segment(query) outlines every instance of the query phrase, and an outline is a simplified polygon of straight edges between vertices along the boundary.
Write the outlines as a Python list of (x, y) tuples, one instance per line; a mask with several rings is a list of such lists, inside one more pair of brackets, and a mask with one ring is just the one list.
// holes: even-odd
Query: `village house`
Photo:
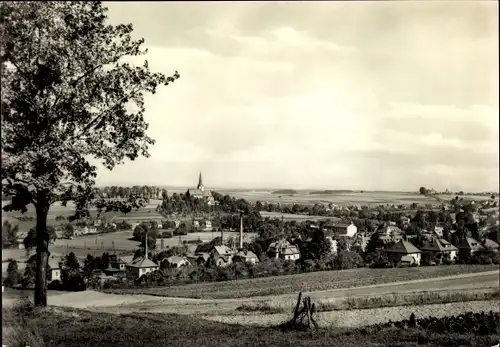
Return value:
[(357, 246), (360, 247), (363, 252), (365, 251), (369, 241), (371, 237), (365, 234), (358, 234), (354, 241), (353, 246)]
[(210, 254), (205, 252), (197, 252), (197, 253), (190, 255), (187, 256), (187, 259), (191, 262), (189, 263), (194, 263), (198, 265), (202, 265), (206, 264), (206, 263), (210, 257)]
[[(390, 262), (395, 263), (406, 262), (410, 261), (411, 265), (413, 263), (419, 265), (421, 260), (421, 251), (409, 242), (403, 240), (398, 242), (392, 247), (386, 251)], [(403, 256), (408, 256), (413, 258), (413, 262), (409, 257), (402, 259)]]
[(381, 225), (380, 225), (376, 231), (379, 236), (379, 238), (384, 244), (392, 242), (396, 242), (396, 243), (402, 240), (403, 240), (403, 231), (398, 227), (389, 223), (385, 223)]
[(90, 234), (97, 233), (97, 228), (93, 227), (83, 226), (85, 227), (75, 227), (74, 230), (74, 235), (77, 236), (85, 235)]
[(291, 244), (286, 240), (281, 240), (283, 241), (274, 242), (269, 245), (267, 252), (269, 257), (278, 259), (279, 258), (285, 260), (296, 260), (300, 258), (300, 252), (297, 246)]
[(358, 231), (356, 226), (351, 222), (347, 223), (339, 221), (332, 226), (331, 227), (332, 231), (337, 234), (351, 238), (355, 236), (357, 232)]
[(61, 281), (61, 268), (58, 260), (53, 258), (50, 258), (48, 262), (48, 269), (47, 267), (48, 273), (48, 281), (49, 283), (55, 281)]
[(251, 251), (244, 251), (242, 250), (235, 254), (233, 258), (233, 262), (251, 263), (254, 264), (258, 262), (259, 262), (259, 258)]
[(224, 245), (220, 245), (222, 246), (213, 246), (213, 247), (210, 253), (214, 255), (216, 257), (217, 261), (217, 266), (225, 266), (230, 264), (235, 253), (233, 250), (228, 247)]
[(425, 252), (429, 252), (433, 258), (443, 259), (441, 258), (446, 254), (448, 255), (450, 260), (452, 261), (456, 260), (458, 249), (446, 240), (442, 239), (434, 238), (431, 243), (421, 248), (421, 250)]
[(444, 227), (443, 227), (440, 225), (435, 225), (433, 230), (435, 235), (439, 237), (439, 238), (443, 238)]
[(210, 220), (206, 220), (205, 222), (205, 226), (204, 230), (207, 231), (211, 231), (213, 229), (212, 224)]
[(472, 238), (468, 237), (464, 239), (463, 239), (458, 242), (457, 247), (459, 251), (459, 256), (461, 255), (466, 257), (474, 255), (477, 251), (484, 250), (484, 249), (480, 243), (476, 240)]
[(407, 216), (401, 216), (400, 218), (401, 222), (403, 225), (407, 225), (410, 224), (411, 218)]
[(147, 273), (155, 271), (159, 269), (159, 266), (151, 260), (146, 257), (138, 257), (132, 262), (126, 265), (126, 269), (128, 274), (129, 274), (135, 278), (139, 278)]
[(188, 190), (186, 194), (190, 197), (196, 199), (202, 199), (209, 205), (214, 205), (215, 201), (212, 194), (210, 190), (205, 189), (204, 184), (203, 186), (202, 175), (200, 171), (199, 178), (199, 182), (196, 189), (188, 189)]
[(176, 256), (172, 256), (163, 260), (161, 264), (163, 268), (167, 267), (174, 268), (179, 268), (185, 266), (190, 266), (191, 264), (187, 258), (186, 257)]
[(122, 256), (118, 257), (116, 263), (113, 264), (115, 267), (123, 271), (126, 270), (126, 265), (127, 265), (133, 262), (134, 258), (133, 260), (134, 256), (132, 255), (128, 255), (126, 256)]

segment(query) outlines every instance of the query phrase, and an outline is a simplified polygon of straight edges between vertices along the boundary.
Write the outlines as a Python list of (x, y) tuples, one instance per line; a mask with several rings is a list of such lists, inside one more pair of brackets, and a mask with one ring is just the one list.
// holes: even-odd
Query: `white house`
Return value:
[(341, 234), (351, 238), (355, 236), (357, 232), (357, 227), (351, 222), (349, 223), (339, 222), (337, 223), (332, 226), (333, 232)]
[(259, 262), (259, 260), (257, 256), (251, 251), (242, 251), (244, 250), (240, 251), (233, 257), (233, 261), (236, 262), (238, 261), (246, 263), (251, 263), (255, 264), (255, 263)]
[(61, 281), (61, 268), (58, 261), (54, 258), (50, 258), (48, 264), (48, 282), (59, 281)]
[(159, 269), (159, 266), (155, 263), (146, 257), (138, 257), (138, 258), (133, 261), (133, 262), (126, 265), (127, 272), (131, 273), (135, 278), (139, 278), (147, 273), (155, 271)]
[(280, 241), (271, 243), (267, 251), (267, 252), (271, 258), (280, 258), (284, 260), (296, 260), (300, 258), (300, 252), (297, 246), (291, 244), (285, 240)]
[(434, 238), (431, 244), (425, 246), (421, 248), (422, 251), (426, 251), (431, 253), (435, 256), (439, 257), (445, 254), (449, 255), (450, 260), (454, 261), (456, 259), (458, 250), (457, 248), (447, 241), (443, 239), (440, 239)]
[(187, 258), (185, 257), (175, 256), (171, 256), (164, 260), (165, 265), (169, 267), (178, 268), (182, 267), (183, 266), (190, 266), (191, 264)]

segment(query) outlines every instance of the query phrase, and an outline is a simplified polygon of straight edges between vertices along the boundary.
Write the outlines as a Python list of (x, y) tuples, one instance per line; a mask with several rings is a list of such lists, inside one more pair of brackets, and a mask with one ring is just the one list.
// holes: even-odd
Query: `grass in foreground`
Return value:
[[(351, 330), (327, 329), (320, 329), (311, 334), (306, 332), (282, 331), (276, 328), (263, 328), (235, 325), (228, 325), (187, 316), (170, 314), (138, 314), (118, 315), (70, 309), (54, 308), (49, 307), (26, 313), (26, 326), (30, 326), (30, 333), (39, 339), (29, 341), (29, 347), (84, 347), (93, 346), (134, 347), (145, 346), (150, 347), (177, 346), (181, 347), (190, 346), (222, 347), (229, 346), (251, 346), (274, 347), (294, 345), (298, 347), (337, 346), (357, 347), (361, 344), (365, 346), (397, 346), (404, 347), (421, 346), (425, 347), (438, 346), (473, 346), (482, 347), (496, 344), (500, 335), (490, 335), (484, 336), (452, 334), (441, 334), (415, 330), (404, 330), (397, 328), (371, 328)], [(22, 346), (14, 343), (7, 346), (12, 347)]]
[(103, 292), (118, 294), (144, 294), (174, 297), (184, 297), (208, 299), (224, 299), (286, 294), (295, 294), (301, 291), (305, 292), (347, 288), (397, 282), (431, 278), (487, 271), (498, 270), (498, 265), (451, 265), (444, 266), (405, 268), (377, 269), (364, 268), (348, 270), (315, 272), (300, 274), (268, 277), (220, 282), (214, 282), (200, 283), (167, 287), (120, 289), (108, 289)]
[[(426, 292), (415, 294), (395, 294), (372, 297), (351, 297), (340, 302), (331, 300), (321, 300), (315, 301), (316, 311), (323, 312), (341, 310), (366, 309), (403, 306), (411, 306), (435, 304), (442, 304), (458, 302), (500, 300), (500, 291), (481, 292), (477, 291), (475, 292)], [(286, 313), (291, 312), (294, 308), (295, 302), (290, 301), (286, 303), (280, 302), (267, 301), (265, 302), (260, 302), (244, 304), (237, 308), (238, 311), (251, 312), (261, 312), (270, 314), (275, 313)]]

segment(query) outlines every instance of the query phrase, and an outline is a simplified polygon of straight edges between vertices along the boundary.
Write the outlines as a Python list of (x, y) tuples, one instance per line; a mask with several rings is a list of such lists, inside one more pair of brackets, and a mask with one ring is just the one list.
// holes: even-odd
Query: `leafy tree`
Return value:
[(419, 193), (422, 195), (426, 195), (428, 191), (425, 187), (420, 187), (419, 189)]
[(68, 239), (72, 238), (74, 235), (74, 228), (72, 224), (68, 223), (67, 223), (64, 228), (63, 234), (63, 238)]
[(20, 275), (18, 271), (18, 265), (16, 260), (11, 259), (8, 264), (7, 273), (7, 275), (3, 282), (4, 282), (5, 285), (12, 286), (17, 285), (20, 279)]
[(76, 256), (73, 252), (71, 252), (65, 257), (65, 261), (64, 263), (69, 269), (74, 270), (78, 270), (80, 267), (80, 265)]
[(14, 246), (18, 244), (17, 236), (18, 230), (18, 224), (13, 227), (10, 222), (6, 220), (3, 224), (2, 227), (2, 244), (3, 248)]
[(37, 276), (34, 301), (37, 306), (47, 304), (46, 279), (49, 239), (47, 231), (47, 218), (50, 207), (55, 201), (74, 201), (76, 206), (74, 219), (89, 216), (88, 205), (93, 204), (100, 210), (119, 210), (125, 213), (146, 203), (132, 196), (128, 201), (105, 201), (95, 189), (96, 167), (88, 161), (92, 157), (102, 162), (109, 170), (127, 159), (133, 160), (141, 155), (148, 156), (148, 147), (155, 142), (145, 134), (148, 126), (144, 119), (144, 92), (155, 93), (157, 87), (175, 81), (179, 76), (177, 72), (169, 78), (160, 73), (152, 73), (146, 61), (142, 66), (133, 66), (124, 59), (128, 56), (141, 56), (147, 51), (141, 48), (145, 40), (133, 40), (131, 35), (133, 28), (131, 24), (114, 26), (107, 23), (106, 8), (99, 2), (1, 2), (0, 9), (2, 16), (2, 38), (1, 75), (2, 103), (1, 107), (2, 187), (3, 194), (12, 196), (12, 201), (3, 210), (26, 212), (29, 204), (35, 205), (37, 220)]
[(369, 262), (369, 260), (367, 258), (368, 255), (371, 254), (381, 247), (381, 242), (379, 234), (375, 232), (375, 233), (372, 234), (366, 246), (365, 251), (365, 261)]
[(378, 249), (366, 255), (365, 260), (366, 263), (371, 263), (371, 267), (378, 268), (382, 268), (387, 267), (387, 266), (389, 262), (387, 254), (384, 250)]
[(365, 264), (364, 263), (362, 257), (357, 253), (347, 251), (343, 250), (345, 251), (340, 251), (334, 260), (334, 264), (336, 269), (351, 269), (361, 267)]

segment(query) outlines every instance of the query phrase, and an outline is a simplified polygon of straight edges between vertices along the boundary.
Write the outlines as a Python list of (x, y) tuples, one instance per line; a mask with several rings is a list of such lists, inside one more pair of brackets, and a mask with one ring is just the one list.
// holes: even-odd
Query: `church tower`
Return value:
[(199, 182), (197, 188), (198, 189), (202, 191), (202, 192), (204, 191), (204, 187), (202, 179), (202, 175), (200, 171), (199, 178)]

